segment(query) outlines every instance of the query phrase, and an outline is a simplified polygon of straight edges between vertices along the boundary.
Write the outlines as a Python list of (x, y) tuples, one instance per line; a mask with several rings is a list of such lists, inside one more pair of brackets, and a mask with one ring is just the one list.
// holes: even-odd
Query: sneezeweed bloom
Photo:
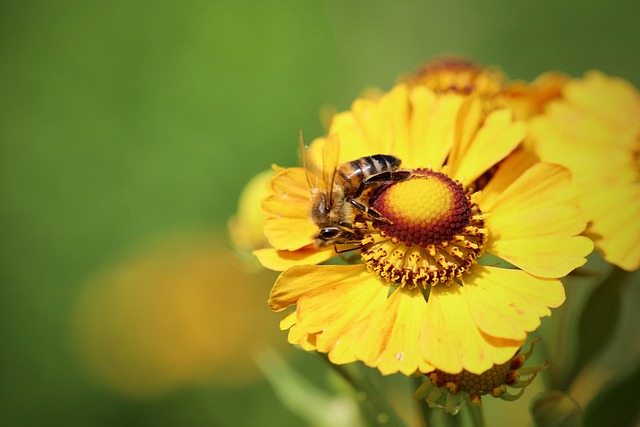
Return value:
[(428, 62), (415, 73), (406, 79), (409, 84), (414, 85), (424, 86), (439, 94), (450, 93), (455, 93), (477, 97), (487, 102), (489, 108), (494, 108), (502, 102), (501, 95), (503, 91), (504, 75), (500, 70), (487, 68), (461, 57), (442, 57)]
[(640, 265), (640, 176), (640, 94), (631, 84), (619, 78), (610, 77), (593, 70), (583, 78), (571, 80), (562, 86), (561, 97), (549, 103), (544, 113), (531, 119), (531, 138), (535, 151), (543, 160), (564, 165), (571, 171), (575, 182), (584, 192), (582, 205), (590, 220), (586, 235), (593, 239), (606, 260), (628, 271), (636, 270)]
[(251, 179), (245, 186), (240, 196), (238, 203), (237, 213), (229, 219), (228, 224), (229, 233), (233, 247), (241, 257), (245, 258), (244, 254), (249, 254), (254, 250), (268, 246), (265, 235), (262, 231), (262, 227), (263, 223), (266, 218), (260, 206), (255, 202), (267, 196), (269, 181), (276, 173), (273, 169), (269, 169), (260, 173)]
[(547, 104), (553, 100), (561, 97), (563, 87), (569, 79), (568, 75), (558, 72), (550, 71), (541, 75), (532, 82), (519, 81), (511, 81), (507, 83), (505, 88), (503, 88), (500, 95), (503, 103), (509, 106), (518, 118), (525, 120), (542, 113)]
[(273, 287), (268, 304), (276, 312), (295, 306), (283, 319), (280, 328), (289, 330), (289, 341), (309, 351), (328, 353), (329, 360), (338, 365), (359, 360), (385, 374), (441, 371), (447, 373), (469, 372), (477, 375), (512, 358), (529, 333), (539, 327), (540, 319), (565, 300), (560, 278), (585, 262), (584, 256), (592, 250), (592, 241), (579, 235), (586, 225), (577, 208), (576, 191), (570, 186), (569, 172), (559, 166), (539, 162), (518, 147), (528, 132), (525, 124), (514, 119), (512, 111), (490, 103), (472, 90), (437, 91), (418, 82), (401, 83), (377, 100), (357, 99), (350, 110), (333, 117), (329, 137), (316, 139), (309, 148), (311, 168), (324, 172), (323, 148), (340, 144), (339, 161), (344, 162), (380, 153), (394, 155), (402, 160), (402, 168), (413, 172), (409, 179), (388, 183), (363, 200), (382, 217), (381, 221), (357, 212), (355, 223), (358, 250), (342, 256), (351, 264), (315, 265), (337, 257), (333, 247), (316, 249), (313, 237), (319, 229), (309, 218), (309, 189), (303, 168), (284, 169), (271, 182), (271, 193), (262, 204), (268, 216), (264, 229), (272, 247), (254, 252), (266, 267), (283, 271)]
[[(476, 406), (480, 405), (482, 401), (482, 396), (488, 395), (508, 401), (516, 400), (520, 398), (528, 385), (532, 383), (538, 373), (551, 366), (546, 362), (541, 365), (524, 367), (524, 364), (533, 352), (534, 344), (539, 340), (533, 340), (527, 353), (519, 353), (506, 362), (495, 366), (481, 374), (474, 374), (466, 371), (456, 374), (450, 374), (437, 370), (426, 375), (427, 379), (414, 393), (415, 399), (425, 399), (430, 407), (444, 408), (448, 413), (457, 414), (466, 403)], [(514, 394), (510, 389), (520, 390)]]

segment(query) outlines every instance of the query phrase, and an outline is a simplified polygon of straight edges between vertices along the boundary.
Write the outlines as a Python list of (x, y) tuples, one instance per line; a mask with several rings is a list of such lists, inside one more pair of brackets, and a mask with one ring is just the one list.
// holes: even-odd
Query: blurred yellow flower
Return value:
[[(422, 84), (402, 83), (377, 100), (357, 99), (350, 110), (334, 116), (329, 137), (316, 139), (309, 148), (311, 167), (323, 171), (322, 153), (325, 148), (340, 145), (339, 162), (345, 162), (379, 153), (395, 155), (413, 175), (408, 179), (387, 184), (364, 202), (383, 216), (381, 221), (361, 213), (356, 216), (359, 260), (353, 265), (316, 265), (337, 256), (333, 247), (315, 249), (313, 236), (318, 234), (318, 226), (309, 219), (310, 194), (303, 168), (284, 169), (271, 182), (271, 193), (262, 204), (268, 215), (264, 230), (272, 247), (254, 252), (266, 267), (283, 271), (273, 287), (269, 303), (275, 312), (296, 305), (281, 321), (281, 329), (289, 329), (289, 340), (305, 349), (328, 353), (330, 361), (339, 364), (360, 360), (385, 374), (441, 371), (455, 374), (464, 370), (478, 374), (511, 358), (543, 317), (565, 300), (562, 284), (558, 279), (584, 263), (593, 246), (590, 240), (579, 235), (587, 224), (578, 212), (576, 193), (570, 185), (569, 173), (560, 166), (537, 162), (524, 152), (515, 150), (528, 132), (525, 124), (514, 119), (512, 111), (492, 105), (474, 92), (453, 90), (438, 93)], [(501, 260), (513, 265), (504, 269), (491, 264)], [(498, 258), (484, 257), (485, 252)]]
[(258, 174), (249, 181), (245, 186), (240, 196), (238, 203), (237, 212), (228, 222), (229, 233), (233, 245), (240, 255), (249, 254), (254, 250), (267, 246), (267, 241), (262, 229), (266, 216), (262, 210), (258, 201), (262, 199), (268, 195), (269, 187), (269, 182), (276, 172), (275, 170), (269, 169)]
[(640, 265), (640, 176), (640, 94), (631, 84), (619, 78), (607, 76), (600, 72), (590, 71), (584, 78), (574, 79), (562, 86), (561, 97), (547, 104), (544, 114), (531, 118), (531, 138), (536, 152), (542, 160), (563, 165), (571, 171), (574, 181), (584, 192), (582, 206), (591, 221), (585, 234), (593, 239), (606, 260), (628, 271), (636, 270)]
[(516, 117), (524, 120), (541, 113), (549, 102), (560, 97), (562, 92), (562, 88), (569, 79), (569, 77), (561, 73), (552, 71), (542, 74), (532, 82), (518, 81), (510, 81), (502, 91), (501, 95), (503, 102), (509, 106), (515, 113)]
[[(126, 395), (144, 396), (161, 394), (189, 384), (206, 383), (228, 386), (255, 380), (260, 374), (253, 362), (256, 347), (273, 340), (275, 334), (266, 325), (273, 321), (271, 313), (262, 309), (272, 276), (267, 272), (249, 275), (238, 260), (215, 239), (172, 238), (98, 274), (89, 282), (78, 299), (73, 318), (74, 339), (80, 356), (95, 376), (107, 386)], [(229, 279), (233, 277), (233, 286), (229, 286)]]

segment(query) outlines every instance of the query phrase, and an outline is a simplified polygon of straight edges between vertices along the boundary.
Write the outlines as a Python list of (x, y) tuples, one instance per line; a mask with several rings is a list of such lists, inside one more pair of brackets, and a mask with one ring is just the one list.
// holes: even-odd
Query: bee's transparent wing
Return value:
[(323, 166), (322, 175), (326, 193), (329, 199), (329, 206), (332, 206), (332, 199), (335, 177), (339, 161), (340, 145), (339, 134), (333, 133), (326, 138), (325, 143), (322, 148), (322, 154)]
[(305, 146), (303, 138), (302, 132), (300, 129), (299, 138), (300, 150), (300, 154), (308, 186), (310, 190), (318, 188), (318, 175), (315, 168), (312, 167), (311, 162), (309, 158), (309, 148)]

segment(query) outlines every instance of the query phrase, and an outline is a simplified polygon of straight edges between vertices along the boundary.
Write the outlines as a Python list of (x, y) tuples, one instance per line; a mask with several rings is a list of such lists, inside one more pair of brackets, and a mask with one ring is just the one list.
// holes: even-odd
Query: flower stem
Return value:
[(485, 427), (484, 415), (482, 405), (475, 406), (470, 404), (466, 405), (469, 415), (470, 420), (473, 427)]
[[(419, 419), (421, 427), (428, 427), (432, 415), (431, 410), (428, 405), (425, 399), (419, 398), (421, 399), (416, 399), (416, 405)], [(422, 383), (422, 378), (418, 377), (414, 377), (413, 380), (416, 390)]]
[(356, 393), (356, 397), (363, 413), (370, 425), (374, 426), (397, 427), (406, 427), (405, 423), (402, 421), (393, 408), (365, 377), (356, 377), (343, 366), (331, 363), (325, 355), (321, 354), (322, 357), (332, 369), (336, 372), (346, 381), (350, 384)]

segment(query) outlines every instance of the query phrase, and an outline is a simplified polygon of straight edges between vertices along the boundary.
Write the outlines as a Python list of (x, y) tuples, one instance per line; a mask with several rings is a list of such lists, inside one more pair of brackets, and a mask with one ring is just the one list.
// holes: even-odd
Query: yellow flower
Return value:
[(267, 247), (268, 243), (262, 229), (263, 223), (266, 217), (260, 206), (259, 201), (268, 195), (269, 187), (269, 182), (277, 172), (273, 168), (262, 172), (252, 178), (245, 186), (240, 196), (238, 203), (237, 213), (228, 220), (228, 228), (232, 245), (239, 257), (246, 262), (247, 267), (257, 264), (254, 257), (251, 256), (251, 252), (257, 249)]
[[(96, 273), (87, 282), (77, 299), (71, 320), (75, 346), (80, 360), (84, 362), (96, 379), (113, 390), (132, 397), (158, 396), (174, 390), (199, 384), (238, 385), (257, 381), (261, 375), (254, 362), (256, 351), (265, 346), (278, 346), (275, 331), (267, 326), (272, 320), (273, 314), (262, 308), (268, 291), (265, 286), (273, 279), (270, 271), (250, 274), (217, 236), (172, 235), (161, 239), (129, 257)], [(228, 286), (228, 277), (233, 277), (234, 286)]]
[(503, 100), (515, 113), (516, 117), (524, 120), (541, 113), (549, 102), (560, 97), (562, 92), (562, 88), (569, 79), (569, 77), (559, 72), (546, 72), (530, 83), (522, 81), (513, 81), (508, 83), (506, 88), (504, 88), (501, 94)]
[[(444, 408), (449, 413), (456, 414), (468, 402), (472, 405), (477, 406), (481, 404), (483, 394), (509, 401), (517, 400), (521, 397), (527, 386), (531, 384), (539, 372), (551, 366), (546, 363), (536, 366), (524, 367), (525, 363), (533, 352), (535, 342), (540, 340), (533, 340), (529, 351), (517, 354), (505, 363), (495, 366), (481, 374), (474, 374), (466, 371), (456, 374), (450, 374), (437, 370), (427, 374), (428, 381), (424, 382), (416, 391), (414, 395), (418, 399), (425, 399), (430, 407)], [(520, 389), (517, 394), (509, 394), (507, 389)]]
[[(351, 265), (316, 265), (337, 256), (334, 247), (315, 249), (313, 236), (318, 234), (318, 226), (309, 219), (310, 199), (308, 183), (303, 168), (285, 169), (271, 181), (271, 193), (262, 204), (268, 216), (264, 231), (273, 247), (254, 252), (266, 267), (283, 271), (273, 287), (268, 304), (276, 312), (295, 306), (280, 323), (283, 330), (289, 329), (289, 341), (305, 349), (327, 353), (332, 363), (341, 364), (359, 360), (385, 374), (441, 371), (455, 374), (464, 370), (478, 374), (511, 358), (545, 315), (565, 300), (560, 278), (585, 262), (584, 256), (592, 250), (592, 241), (578, 235), (586, 226), (577, 209), (576, 194), (569, 182), (569, 173), (560, 166), (541, 163), (516, 148), (527, 134), (525, 123), (514, 120), (511, 110), (490, 107), (483, 97), (457, 91), (436, 92), (423, 84), (402, 83), (377, 100), (357, 99), (350, 110), (334, 116), (329, 137), (316, 139), (309, 148), (311, 168), (322, 171), (331, 148), (340, 144), (339, 163), (380, 153), (394, 155), (402, 160), (402, 168), (412, 171), (411, 178), (385, 185), (363, 201), (383, 217), (378, 220), (357, 212), (354, 227), (355, 236), (360, 236), (358, 251), (340, 255), (344, 258), (359, 258)], [(501, 260), (512, 265), (505, 268), (494, 265)]]
[(584, 78), (571, 80), (562, 87), (561, 98), (548, 104), (544, 114), (534, 117), (531, 121), (531, 136), (536, 152), (543, 160), (564, 165), (571, 171), (574, 181), (584, 192), (582, 205), (591, 222), (585, 234), (593, 239), (606, 260), (632, 272), (640, 266), (640, 174), (640, 94), (632, 85), (621, 79), (607, 76), (597, 71), (586, 73)]

